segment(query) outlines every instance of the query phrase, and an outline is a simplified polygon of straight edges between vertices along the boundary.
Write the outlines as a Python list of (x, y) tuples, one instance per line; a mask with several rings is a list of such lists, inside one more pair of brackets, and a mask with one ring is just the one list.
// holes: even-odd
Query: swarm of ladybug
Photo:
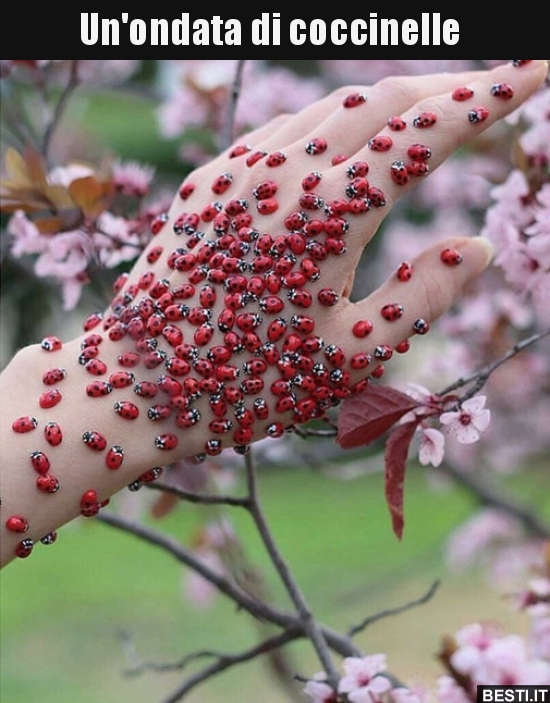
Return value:
[[(89, 398), (102, 398), (116, 391), (129, 391), (152, 402), (146, 414), (151, 423), (173, 422), (174, 430), (158, 432), (153, 443), (161, 452), (176, 449), (182, 432), (204, 421), (210, 434), (201, 457), (218, 455), (228, 445), (243, 455), (253, 440), (264, 436), (279, 437), (295, 425), (319, 418), (347, 397), (366, 388), (367, 379), (352, 381), (353, 373), (378, 363), (370, 375), (381, 377), (385, 360), (410, 349), (408, 338), (393, 348), (385, 343), (357, 353), (348, 359), (339, 345), (326, 343), (315, 332), (315, 307), (337, 305), (340, 296), (331, 288), (315, 286), (321, 277), (321, 263), (332, 256), (345, 255), (349, 219), (386, 205), (384, 193), (368, 181), (369, 165), (365, 160), (349, 164), (340, 197), (327, 201), (314, 191), (322, 180), (321, 171), (313, 170), (303, 176), (295, 210), (284, 216), (285, 233), (271, 234), (262, 229), (261, 218), (278, 210), (278, 183), (270, 178), (255, 184), (248, 199), (213, 200), (197, 210), (182, 212), (172, 226), (178, 245), (169, 251), (153, 242), (146, 255), (149, 266), (164, 261), (169, 269), (180, 274), (176, 284), (148, 269), (131, 285), (125, 273), (114, 283), (115, 294), (107, 317), (95, 312), (84, 321), (85, 334), (77, 362), (91, 378), (84, 389)], [(406, 150), (406, 159), (395, 159), (390, 166), (391, 180), (400, 187), (428, 172), (431, 149), (415, 140)], [(106, 471), (117, 471), (124, 461), (124, 449), (91, 428), (81, 438), (90, 451), (103, 454)], [(57, 492), (60, 486), (45, 450), (39, 448), (29, 455), (38, 490), (47, 495)], [(229, 159), (244, 159), (249, 169), (259, 162), (274, 170), (288, 159), (284, 151), (267, 152), (242, 144), (230, 150)], [(52, 367), (41, 378), (46, 388), (37, 401), (42, 409), (54, 408), (62, 399), (61, 387), (68, 373), (64, 368)], [(118, 357), (119, 369), (110, 371), (99, 355), (104, 336), (125, 346)], [(125, 397), (113, 402), (113, 412), (124, 422), (132, 422), (141, 415), (137, 404)], [(83, 516), (94, 516), (104, 504), (92, 488), (81, 496), (80, 511)], [(54, 449), (63, 441), (62, 427), (52, 420), (41, 429), (46, 443)], [(234, 179), (228, 170), (219, 175), (210, 186), (215, 199), (230, 191)], [(426, 131), (437, 125), (437, 113), (424, 111), (412, 120), (412, 129)], [(379, 316), (390, 323), (403, 317), (403, 304), (391, 301), (381, 308)], [(34, 416), (15, 418), (11, 427), (15, 433), (35, 432), (39, 424)], [(368, 146), (374, 152), (388, 152), (394, 144), (390, 135), (381, 134), (370, 139)], [(24, 534), (30, 528), (27, 518), (15, 514), (4, 522), (9, 531)], [(354, 321), (351, 335), (362, 340), (372, 332), (374, 323), (366, 318)], [(320, 136), (305, 143), (305, 153), (314, 157), (327, 151), (327, 141)], [(443, 264), (452, 267), (463, 262), (459, 251), (445, 248), (439, 255)], [(367, 103), (367, 95), (353, 92), (343, 100), (343, 108), (356, 109)], [(132, 490), (158, 478), (162, 470), (155, 466), (128, 487)], [(490, 95), (508, 101), (514, 94), (510, 85), (494, 84)], [(406, 283), (413, 277), (413, 265), (404, 261), (396, 271), (396, 280)], [(486, 107), (473, 107), (466, 116), (473, 125), (488, 118)], [(466, 85), (452, 91), (453, 101), (470, 101), (475, 93)], [(63, 347), (60, 340), (51, 335), (41, 342), (45, 352), (54, 353)], [(23, 539), (14, 550), (17, 557), (27, 557), (34, 547), (31, 539)], [(391, 116), (387, 123), (390, 132), (402, 132), (408, 126), (400, 116)], [(178, 191), (182, 204), (192, 197), (196, 186), (187, 180)], [(155, 236), (170, 222), (167, 213), (158, 216), (150, 227)], [(420, 318), (414, 322), (410, 334), (427, 334), (430, 322)], [(139, 367), (158, 371), (157, 382), (138, 379)], [(206, 397), (209, 416), (204, 418), (195, 404)], [(345, 154), (334, 154), (332, 165), (347, 161)], [(45, 544), (54, 543), (57, 534), (51, 533), (40, 540)], [(265, 382), (266, 371), (275, 381)]]

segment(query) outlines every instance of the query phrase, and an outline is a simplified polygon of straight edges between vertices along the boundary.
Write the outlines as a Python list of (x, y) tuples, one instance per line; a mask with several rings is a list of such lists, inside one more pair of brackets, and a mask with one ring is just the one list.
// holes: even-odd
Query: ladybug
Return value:
[(212, 412), (216, 417), (221, 418), (225, 417), (227, 413), (227, 404), (220, 394), (214, 394), (209, 397), (209, 402), (210, 408)]
[(134, 318), (129, 322), (127, 331), (132, 339), (137, 340), (144, 337), (147, 333), (147, 328), (145, 323), (143, 319), (139, 318)]
[(369, 380), (370, 379), (366, 378), (360, 381), (354, 385), (351, 389), (353, 394), (357, 394), (362, 392), (366, 390), (369, 384)]
[(284, 221), (285, 228), (290, 231), (300, 231), (304, 225), (308, 218), (307, 214), (302, 211), (295, 211), (286, 217)]
[(452, 93), (452, 99), (456, 101), (462, 102), (469, 99), (474, 96), (474, 92), (470, 87), (462, 86), (455, 89)]
[(159, 350), (155, 350), (146, 354), (143, 361), (143, 365), (148, 369), (154, 369), (163, 364), (167, 356), (166, 352)]
[(242, 331), (247, 332), (253, 331), (255, 329), (262, 323), (263, 319), (261, 316), (255, 313), (243, 313), (235, 317), (236, 324)]
[(387, 126), (393, 131), (402, 131), (406, 129), (406, 123), (401, 116), (393, 116), (388, 119)]
[(264, 360), (260, 359), (253, 359), (243, 364), (243, 370), (245, 374), (251, 376), (255, 376), (264, 374), (267, 370), (267, 364)]
[(194, 362), (193, 367), (197, 374), (205, 378), (210, 378), (213, 373), (213, 366), (211, 362), (206, 359), (199, 359)]
[(339, 297), (337, 293), (333, 289), (327, 288), (323, 288), (318, 292), (317, 297), (320, 304), (327, 307), (335, 306), (339, 301)]
[(112, 471), (115, 471), (121, 467), (124, 460), (124, 449), (120, 445), (116, 444), (110, 448), (105, 457), (105, 466)]
[(468, 119), (470, 123), (475, 124), (483, 122), (489, 117), (489, 112), (487, 108), (483, 107), (476, 107), (468, 112)]
[(184, 336), (181, 330), (173, 324), (168, 324), (163, 327), (162, 331), (162, 335), (169, 345), (173, 347), (177, 347), (183, 342)]
[(350, 367), (355, 370), (362, 370), (366, 368), (372, 361), (372, 357), (368, 353), (364, 352), (359, 352), (352, 356), (350, 360)]
[(332, 217), (326, 221), (324, 229), (328, 237), (337, 237), (345, 235), (349, 230), (349, 223), (346, 219), (339, 217)]
[(174, 322), (180, 321), (186, 318), (190, 311), (189, 307), (183, 304), (174, 304), (169, 306), (164, 310), (164, 314), (167, 320)]
[(277, 438), (281, 437), (284, 433), (285, 429), (283, 424), (279, 422), (275, 422), (270, 424), (265, 431), (267, 436), (273, 438)]
[(158, 347), (158, 343), (157, 339), (153, 338), (145, 338), (136, 341), (136, 348), (139, 352), (146, 353), (150, 351), (154, 351)]
[(342, 103), (343, 107), (349, 109), (360, 106), (366, 102), (367, 96), (362, 93), (356, 92), (352, 93), (345, 97)]
[(391, 346), (382, 344), (377, 346), (374, 351), (374, 358), (381, 360), (390, 360), (393, 354), (393, 350)]
[(385, 195), (381, 189), (374, 187), (369, 187), (368, 197), (370, 202), (373, 207), (379, 208), (384, 207), (387, 203)]
[(279, 150), (271, 153), (267, 156), (266, 163), (267, 166), (272, 168), (280, 166), (287, 160), (287, 154), (283, 151)]
[(303, 340), (300, 348), (304, 353), (309, 354), (313, 354), (319, 351), (323, 348), (324, 344), (324, 340), (320, 337), (316, 336), (312, 336)]
[(201, 347), (206, 345), (210, 343), (214, 334), (215, 330), (214, 326), (210, 322), (206, 322), (198, 326), (194, 334), (194, 342), (197, 346)]
[(231, 199), (225, 206), (225, 212), (231, 216), (235, 216), (243, 212), (248, 209), (249, 204), (246, 199)]
[(121, 371), (117, 371), (110, 375), (109, 379), (109, 383), (115, 388), (119, 389), (128, 387), (134, 383), (135, 383), (135, 376), (133, 372)]
[(423, 112), (416, 116), (413, 120), (413, 126), (417, 128), (429, 128), (433, 126), (437, 121), (437, 115), (433, 112)]
[(177, 414), (175, 422), (177, 426), (181, 429), (185, 429), (193, 426), (198, 423), (201, 419), (201, 414), (198, 409), (192, 408), (194, 409), (187, 409)]
[(16, 515), (11, 517), (7, 519), (5, 524), (7, 529), (10, 531), (18, 533), (24, 533), (28, 531), (29, 527), (28, 521), (24, 517)]
[(172, 357), (166, 360), (165, 365), (166, 369), (174, 376), (179, 377), (187, 375), (190, 371), (190, 365), (184, 360), (177, 357)]
[(253, 430), (249, 427), (240, 427), (235, 431), (233, 435), (233, 439), (237, 445), (246, 445), (250, 443), (253, 437)]
[(275, 405), (275, 411), (278, 413), (284, 413), (294, 409), (297, 400), (295, 394), (290, 394), (286, 395), (281, 395), (278, 399)]
[(241, 391), (246, 395), (255, 395), (259, 393), (263, 390), (264, 386), (264, 382), (261, 378), (257, 377), (253, 377), (245, 379), (241, 382), (240, 387)]
[(153, 282), (155, 277), (153, 272), (149, 270), (144, 272), (138, 279), (138, 286), (140, 290), (147, 290)]
[(337, 345), (332, 344), (328, 345), (324, 348), (324, 354), (327, 359), (331, 365), (338, 367), (342, 367), (344, 364), (346, 359), (343, 350)]
[[(346, 195), (350, 198), (357, 196), (365, 196), (368, 194), (369, 186), (369, 181), (364, 177), (354, 177), (346, 187)], [(349, 203), (348, 206), (349, 209)]]
[(132, 420), (136, 419), (139, 415), (139, 408), (134, 404), (128, 401), (117, 401), (113, 406), (115, 411), (118, 415), (124, 419), (128, 420)]
[(313, 260), (309, 258), (303, 258), (300, 263), (300, 268), (301, 270), (309, 281), (316, 281), (320, 276), (320, 270)]
[(292, 253), (287, 253), (278, 260), (274, 265), (274, 271), (277, 275), (282, 276), (290, 272), (294, 266), (296, 262), (296, 258)]
[[(258, 304), (261, 311), (269, 315), (276, 314), (280, 313), (284, 308), (284, 301), (280, 298), (276, 296), (270, 295), (272, 296), (267, 296), (260, 299)], [(238, 318), (237, 319), (237, 325), (240, 326)]]
[(235, 314), (233, 310), (228, 307), (223, 309), (218, 317), (217, 322), (218, 329), (224, 333), (230, 331), (233, 327), (235, 323)]
[(226, 386), (222, 385), (221, 392), (225, 400), (231, 405), (235, 407), (241, 407), (244, 401), (244, 396), (242, 392), (239, 388)]
[(253, 196), (258, 200), (262, 200), (266, 199), (271, 198), (277, 193), (278, 189), (278, 184), (271, 180), (267, 180), (260, 183), (253, 189)]
[(221, 440), (212, 439), (205, 442), (205, 451), (207, 455), (212, 456), (218, 456), (223, 450), (222, 444)]
[(307, 143), (305, 147), (306, 153), (310, 155), (316, 155), (324, 153), (327, 149), (328, 145), (326, 140), (322, 138), (314, 138)]
[(429, 322), (422, 318), (418, 318), (413, 324), (413, 329), (414, 333), (421, 335), (425, 334), (429, 331), (430, 327)]
[(381, 314), (384, 319), (391, 322), (400, 319), (402, 316), (404, 311), (403, 307), (399, 304), (395, 303), (390, 303), (381, 307)]
[(371, 138), (368, 143), (368, 147), (372, 150), (378, 152), (387, 152), (393, 145), (393, 141), (391, 137), (387, 135), (378, 135), (378, 136)]
[(356, 197), (351, 199), (348, 205), (348, 210), (351, 215), (359, 215), (368, 212), (370, 209), (371, 204), (369, 199), (366, 197)]
[(407, 174), (410, 176), (417, 177), (423, 176), (429, 172), (429, 165), (423, 161), (412, 161), (407, 164), (406, 167)]
[(504, 100), (508, 100), (512, 99), (514, 95), (514, 91), (512, 87), (508, 84), (502, 83), (492, 84), (490, 91), (492, 95), (499, 98)]
[(54, 422), (49, 422), (44, 429), (44, 435), (46, 440), (50, 446), (57, 446), (61, 444), (63, 437), (62, 431), (58, 423)]
[(146, 381), (142, 381), (137, 383), (134, 387), (134, 393), (141, 397), (148, 398), (152, 398), (156, 396), (159, 390), (157, 384), (152, 382)]
[(60, 339), (54, 336), (48, 336), (43, 338), (40, 344), (42, 349), (48, 352), (52, 352), (60, 350), (62, 347), (62, 343)]
[(331, 166), (335, 166), (348, 160), (349, 156), (346, 154), (341, 153), (343, 154), (337, 154), (332, 157), (331, 162)]
[(188, 182), (184, 182), (179, 190), (179, 196), (182, 200), (186, 200), (194, 193), (196, 186), (193, 184)]
[(312, 211), (322, 209), (324, 206), (324, 200), (318, 196), (311, 192), (306, 192), (301, 195), (299, 199), (299, 204), (302, 209)]
[(30, 539), (23, 539), (15, 548), (14, 553), (16, 557), (21, 558), (27, 558), (31, 553), (33, 549), (34, 545), (33, 541)]
[(50, 463), (49, 459), (45, 453), (41, 451), (35, 451), (30, 454), (31, 463), (35, 471), (40, 474), (47, 474), (50, 468)]
[(290, 289), (287, 296), (293, 305), (300, 308), (308, 308), (312, 306), (313, 300), (312, 294), (308, 291), (304, 289)]
[(348, 249), (345, 244), (343, 239), (337, 239), (334, 237), (327, 237), (325, 240), (325, 246), (328, 253), (334, 256), (341, 256), (346, 253)]
[(36, 483), (37, 489), (44, 493), (51, 494), (55, 493), (59, 490), (60, 486), (59, 480), (55, 477), (49, 474), (44, 474), (37, 477)]
[(409, 351), (411, 345), (409, 340), (404, 340), (397, 345), (396, 344), (395, 351), (398, 353), (403, 354)]
[(295, 333), (291, 333), (285, 337), (283, 346), (282, 351), (286, 354), (290, 352), (297, 352), (301, 345), (302, 341), (301, 337)]
[(172, 412), (172, 408), (166, 405), (157, 404), (149, 408), (147, 413), (148, 417), (151, 421), (161, 421), (167, 419), (171, 416)]
[(94, 333), (85, 337), (81, 344), (81, 349), (84, 350), (89, 347), (93, 347), (96, 348), (102, 343), (103, 339), (102, 335)]
[(412, 277), (413, 271), (413, 267), (411, 263), (407, 262), (402, 262), (397, 270), (396, 275), (399, 281), (404, 282), (409, 281)]
[(430, 158), (432, 154), (431, 150), (428, 146), (418, 143), (414, 143), (408, 147), (407, 152), (408, 157), (414, 161), (424, 161)]
[(159, 449), (164, 451), (168, 451), (172, 450), (176, 448), (178, 444), (178, 439), (176, 435), (169, 433), (163, 434), (157, 436), (154, 441), (154, 445)]
[(215, 434), (223, 434), (227, 433), (231, 431), (233, 427), (232, 421), (227, 418), (218, 418), (211, 421), (208, 426), (209, 430)]
[(127, 333), (127, 326), (121, 322), (117, 322), (110, 328), (108, 336), (111, 341), (120, 341)]
[(208, 360), (214, 364), (218, 365), (226, 363), (230, 359), (232, 355), (232, 351), (228, 347), (224, 345), (216, 345), (207, 352), (207, 356)]
[(307, 192), (312, 191), (318, 184), (322, 178), (322, 174), (318, 171), (313, 171), (306, 175), (303, 179), (301, 183), (302, 189)]
[(182, 299), (185, 300), (190, 298), (195, 295), (195, 286), (190, 283), (184, 283), (172, 289), (173, 298), (176, 300)]
[(257, 210), (260, 215), (268, 215), (273, 213), (277, 211), (279, 207), (278, 201), (274, 198), (268, 198), (257, 201)]
[(158, 235), (168, 220), (169, 218), (168, 213), (162, 213), (153, 218), (150, 227), (150, 231), (154, 236)]
[(246, 163), (247, 167), (251, 167), (268, 154), (265, 150), (256, 150), (249, 155), (246, 159)]
[(406, 166), (404, 162), (399, 160), (397, 160), (392, 163), (390, 171), (393, 182), (398, 185), (403, 186), (407, 184), (409, 180), (409, 174)]
[(313, 318), (303, 315), (296, 314), (291, 317), (290, 322), (291, 326), (297, 331), (302, 334), (310, 334), (314, 331), (315, 327), (315, 322)]
[(98, 496), (96, 490), (87, 490), (82, 496), (80, 502), (81, 513), (86, 516), (90, 516), (97, 513), (99, 509)]
[(219, 236), (226, 234), (229, 230), (231, 222), (231, 218), (229, 216), (226, 212), (219, 212), (215, 217), (212, 223), (213, 229), (215, 233)]
[(258, 353), (262, 355), (268, 365), (275, 365), (279, 361), (280, 355), (279, 351), (273, 342), (267, 342), (258, 349)]
[(86, 317), (83, 323), (83, 330), (86, 332), (90, 331), (99, 325), (103, 319), (103, 314), (100, 312), (95, 312)]
[(107, 382), (103, 381), (94, 381), (86, 386), (86, 395), (91, 398), (103, 397), (110, 394), (112, 392), (113, 388), (111, 384)]
[(245, 228), (251, 227), (253, 219), (250, 213), (245, 212), (237, 214), (231, 221), (231, 225), (232, 229), (238, 233), (240, 229)]
[(251, 150), (251, 146), (247, 144), (240, 144), (242, 145), (237, 145), (232, 148), (227, 156), (231, 159), (236, 158), (243, 155)]
[(40, 539), (41, 544), (48, 546), (52, 544), (56, 541), (57, 537), (57, 532), (54, 531), (49, 533)]
[(512, 60), (512, 62), (511, 62), (514, 67), (521, 67), (531, 62), (533, 60)]
[(367, 336), (371, 333), (373, 329), (373, 325), (371, 321), (366, 319), (362, 319), (355, 322), (352, 328), (352, 332), (355, 337), (359, 338), (363, 338)]
[(157, 262), (160, 258), (163, 252), (164, 248), (161, 246), (155, 246), (150, 248), (147, 254), (147, 260), (149, 264), (153, 264)]
[(265, 420), (269, 415), (269, 409), (266, 400), (263, 398), (258, 398), (254, 400), (253, 407), (253, 412), (256, 418), (261, 420)]
[(221, 195), (226, 192), (233, 182), (233, 178), (232, 174), (228, 172), (224, 172), (219, 176), (215, 179), (211, 186), (211, 190), (217, 195)]
[(101, 433), (94, 431), (87, 431), (82, 434), (82, 439), (86, 446), (92, 450), (98, 452), (102, 451), (106, 448), (107, 444), (105, 437)]
[(13, 421), (12, 426), (12, 430), (17, 433), (26, 433), (35, 429), (38, 425), (38, 421), (35, 417), (31, 416), (22, 416)]
[[(219, 201), (214, 201), (214, 202), (207, 204), (202, 210), (200, 214), (200, 218), (203, 222), (207, 223), (212, 222), (218, 213), (222, 211), (223, 206)], [(190, 232), (191, 235), (194, 232)]]
[(188, 280), (193, 286), (199, 283), (207, 278), (209, 270), (208, 266), (202, 265), (198, 266), (191, 271), (188, 276)]
[(451, 248), (447, 248), (441, 251), (440, 256), (441, 261), (448, 266), (454, 266), (458, 265), (462, 263), (463, 259), (462, 255), (456, 250)]
[(367, 175), (369, 171), (369, 166), (367, 162), (363, 161), (357, 161), (347, 167), (346, 172), (347, 177), (351, 179), (358, 177), (363, 177)]

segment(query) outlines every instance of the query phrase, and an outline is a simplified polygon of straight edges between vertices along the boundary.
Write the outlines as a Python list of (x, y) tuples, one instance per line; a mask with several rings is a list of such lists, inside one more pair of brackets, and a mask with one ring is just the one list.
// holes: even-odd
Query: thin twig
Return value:
[(44, 130), (44, 134), (41, 152), (47, 162), (48, 154), (53, 134), (58, 125), (70, 97), (72, 93), (79, 84), (78, 71), (77, 71), (79, 60), (72, 60), (71, 63), (69, 78), (67, 85), (61, 94), (54, 108), (52, 118)]
[(235, 118), (237, 106), (240, 95), (242, 84), (242, 76), (246, 60), (238, 60), (235, 76), (231, 87), (225, 124), (219, 140), (220, 151), (223, 151), (231, 145), (234, 139), (235, 127)]
[(256, 645), (242, 652), (235, 654), (212, 654), (217, 657), (214, 662), (187, 679), (166, 698), (162, 703), (175, 703), (183, 698), (183, 697), (199, 684), (233, 666), (242, 663), (247, 662), (271, 651), (276, 650), (293, 641), (305, 637), (304, 633), (299, 629), (288, 629), (281, 633), (268, 638)]
[(550, 526), (536, 515), (532, 507), (517, 504), (512, 498), (496, 491), (493, 487), (482, 481), (471, 472), (466, 473), (458, 470), (449, 463), (439, 467), (453, 478), (457, 483), (467, 489), (483, 505), (499, 509), (517, 519), (534, 536), (550, 540)]
[(533, 335), (515, 344), (505, 355), (491, 363), (482, 369), (466, 377), (462, 377), (437, 393), (438, 396), (444, 396), (453, 391), (472, 383), (474, 385), (459, 399), (462, 402), (472, 397), (481, 390), (493, 372), (510, 359), (522, 351), (531, 346), (550, 334), (550, 329), (549, 329)]
[(290, 597), (296, 608), (303, 626), (317, 653), (329, 680), (335, 690), (339, 680), (339, 676), (332, 660), (329, 647), (322, 631), (315, 619), (308, 605), (306, 600), (294, 578), (288, 565), (277, 546), (263, 513), (259, 499), (255, 468), (251, 452), (245, 458), (247, 477), (248, 493), (251, 504), (250, 511), (262, 540), (277, 571), (283, 582)]
[(440, 584), (440, 580), (435, 580), (431, 585), (427, 592), (419, 598), (411, 601), (400, 606), (383, 610), (373, 615), (368, 617), (359, 624), (353, 627), (348, 632), (348, 634), (351, 638), (374, 623), (384, 618), (400, 614), (408, 610), (426, 603), (433, 597)]
[(145, 484), (148, 489), (159, 491), (172, 494), (188, 502), (206, 505), (226, 505), (236, 507), (250, 508), (250, 503), (249, 498), (241, 498), (224, 495), (202, 494), (193, 492), (168, 484), (158, 481)]

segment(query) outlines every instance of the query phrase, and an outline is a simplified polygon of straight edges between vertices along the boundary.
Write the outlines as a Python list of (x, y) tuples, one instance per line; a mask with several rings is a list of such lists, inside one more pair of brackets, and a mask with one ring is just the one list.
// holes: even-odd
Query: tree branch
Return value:
[(224, 495), (202, 494), (190, 491), (162, 482), (156, 481), (144, 485), (149, 489), (172, 494), (188, 502), (205, 505), (224, 505), (236, 507), (250, 508), (250, 502), (247, 497), (241, 498)]
[(351, 628), (348, 632), (348, 636), (352, 637), (365, 629), (374, 623), (384, 618), (400, 614), (408, 610), (428, 602), (435, 594), (440, 584), (440, 580), (435, 580), (426, 593), (419, 598), (397, 607), (383, 610), (373, 615), (368, 617), (359, 624)]
[(231, 145), (234, 139), (235, 125), (235, 118), (238, 101), (242, 86), (242, 78), (244, 67), (246, 60), (238, 60), (236, 71), (231, 90), (228, 103), (227, 115), (223, 131), (220, 137), (220, 150), (223, 151)]
[(52, 118), (44, 130), (44, 134), (41, 152), (47, 162), (47, 159), (52, 137), (58, 125), (64, 110), (72, 93), (79, 84), (78, 72), (77, 71), (79, 60), (72, 60), (70, 70), (69, 80), (64, 90), (60, 96), (54, 108)]

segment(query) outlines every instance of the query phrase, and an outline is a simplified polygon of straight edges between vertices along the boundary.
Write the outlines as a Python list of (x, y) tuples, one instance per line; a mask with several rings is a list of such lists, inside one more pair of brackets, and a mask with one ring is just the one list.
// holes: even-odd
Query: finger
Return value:
[[(377, 348), (382, 348), (391, 356), (401, 342), (426, 333), (430, 324), (446, 312), (462, 293), (465, 287), (478, 277), (488, 265), (492, 257), (492, 247), (488, 241), (479, 237), (469, 238), (449, 238), (426, 250), (413, 261), (410, 277), (397, 274), (399, 268), (371, 295), (359, 302), (346, 304), (339, 314), (339, 319), (347, 319), (348, 329), (343, 335), (348, 340), (345, 350), (349, 359), (357, 354), (366, 353), (372, 357), (372, 362), (362, 372), (364, 376), (386, 360), (383, 354), (377, 358)], [(373, 329), (365, 337), (358, 337), (354, 327), (359, 321), (368, 321)], [(396, 306), (393, 320), (389, 306)]]
[[(450, 156), (454, 151), (512, 112), (540, 87), (549, 71), (547, 61), (534, 61), (519, 70), (510, 64), (498, 67), (491, 71), (477, 74), (476, 79), (465, 84), (455, 82), (452, 90), (424, 99), (403, 112), (400, 116), (406, 126), (402, 131), (394, 132), (386, 125), (375, 138), (379, 144), (385, 144), (382, 151), (372, 142), (352, 156), (353, 160), (367, 161), (369, 165), (368, 179), (371, 186), (376, 186), (383, 195), (386, 207), (368, 215), (378, 223), (389, 210), (394, 201), (419, 182)], [(375, 231), (375, 227), (364, 228), (362, 218), (353, 218), (349, 235), (358, 234), (361, 247), (366, 244)], [(459, 95), (453, 91), (462, 88), (468, 89)], [(458, 99), (467, 94), (467, 99)]]

